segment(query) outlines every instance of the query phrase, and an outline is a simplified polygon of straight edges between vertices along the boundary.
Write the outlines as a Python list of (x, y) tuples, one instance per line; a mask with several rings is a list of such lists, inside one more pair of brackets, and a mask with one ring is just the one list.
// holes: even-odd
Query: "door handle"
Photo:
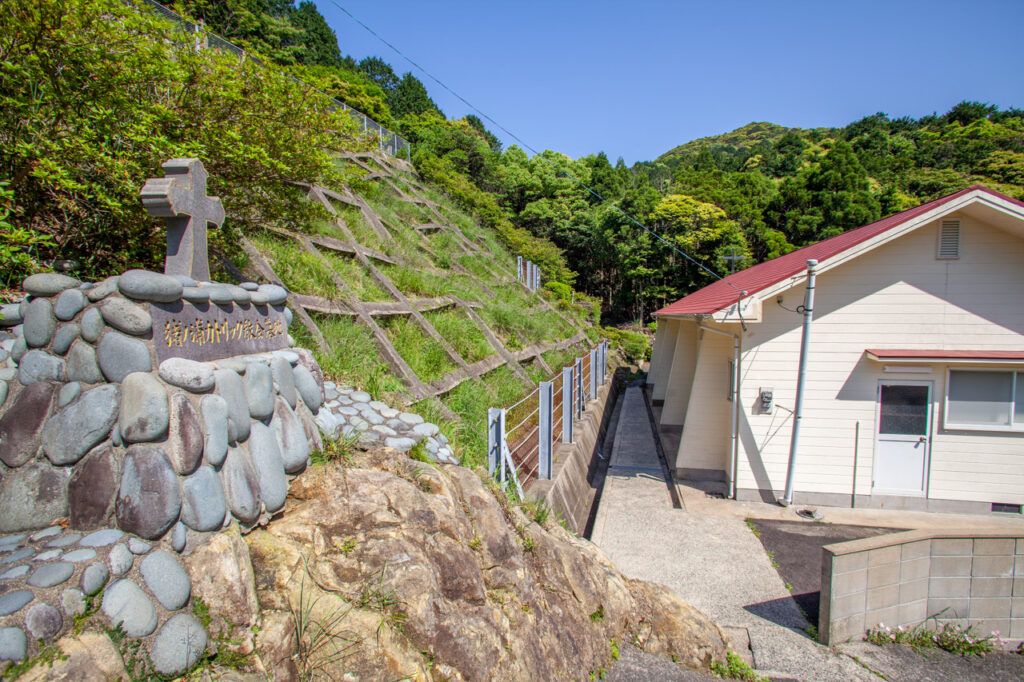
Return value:
[(926, 443), (928, 439), (927, 438), (926, 436), (920, 436), (917, 444)]

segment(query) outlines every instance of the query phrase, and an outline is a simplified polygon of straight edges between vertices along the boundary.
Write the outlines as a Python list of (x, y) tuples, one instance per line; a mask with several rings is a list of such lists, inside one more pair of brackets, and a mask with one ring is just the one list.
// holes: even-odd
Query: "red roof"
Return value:
[(813, 259), (823, 262), (844, 252), (861, 243), (895, 228), (920, 215), (973, 191), (979, 190), (1024, 207), (1024, 202), (1013, 199), (981, 185), (974, 185), (960, 191), (934, 200), (781, 256), (750, 267), (715, 282), (655, 312), (654, 315), (678, 315), (711, 314), (736, 303), (744, 291), (752, 295), (798, 274), (806, 270), (806, 260)]
[(910, 349), (866, 349), (866, 353), (878, 360), (895, 359), (910, 359), (933, 360), (945, 359), (954, 360), (1019, 360), (1024, 361), (1024, 350), (932, 350)]

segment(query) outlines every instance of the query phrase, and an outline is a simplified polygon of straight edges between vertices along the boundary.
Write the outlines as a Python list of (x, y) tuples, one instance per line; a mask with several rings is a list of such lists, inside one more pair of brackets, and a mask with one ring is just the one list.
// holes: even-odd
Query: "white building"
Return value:
[(648, 379), (669, 461), (679, 479), (720, 481), (740, 499), (776, 500), (786, 486), (803, 316), (796, 310), (804, 301), (808, 259), (819, 261), (808, 354), (803, 416), (794, 472), (795, 503), (960, 511), (1019, 511), (1024, 501), (1024, 203), (980, 186), (974, 186), (734, 274), (657, 311), (658, 328)]

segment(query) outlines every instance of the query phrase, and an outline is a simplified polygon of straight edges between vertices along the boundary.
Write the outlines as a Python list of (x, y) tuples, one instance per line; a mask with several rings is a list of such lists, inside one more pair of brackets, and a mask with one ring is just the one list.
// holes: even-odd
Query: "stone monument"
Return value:
[(148, 179), (140, 193), (142, 202), (150, 215), (166, 220), (167, 246), (165, 273), (183, 285), (181, 296), (169, 296), (165, 299), (149, 297), (158, 362), (177, 356), (194, 360), (208, 360), (281, 349), (289, 346), (282, 292), (275, 287), (272, 295), (233, 285), (217, 285), (210, 283), (207, 243), (207, 224), (222, 225), (225, 215), (220, 199), (206, 195), (208, 174), (198, 158), (171, 159), (162, 165), (167, 177)]

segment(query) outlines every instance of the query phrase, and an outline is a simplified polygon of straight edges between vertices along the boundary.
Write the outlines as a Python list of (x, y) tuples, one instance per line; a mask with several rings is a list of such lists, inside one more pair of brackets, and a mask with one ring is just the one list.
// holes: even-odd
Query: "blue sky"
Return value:
[[(881, 110), (895, 117), (941, 113), (963, 99), (1024, 108), (1024, 42), (1019, 35), (1024, 16), (1024, 0), (980, 2), (914, 1), (706, 1), (631, 0), (626, 2), (567, 0), (442, 0), (426, 1), (334, 0), (462, 96), (535, 149), (557, 149), (575, 158), (604, 150), (613, 162), (621, 155), (627, 163), (654, 158), (678, 144), (761, 120), (797, 127), (841, 126)], [(338, 35), (343, 53), (358, 58), (378, 54), (399, 72), (414, 71), (449, 118), (473, 112), (347, 17), (329, 0), (314, 0)], [(513, 140), (487, 124), (507, 144)]]

